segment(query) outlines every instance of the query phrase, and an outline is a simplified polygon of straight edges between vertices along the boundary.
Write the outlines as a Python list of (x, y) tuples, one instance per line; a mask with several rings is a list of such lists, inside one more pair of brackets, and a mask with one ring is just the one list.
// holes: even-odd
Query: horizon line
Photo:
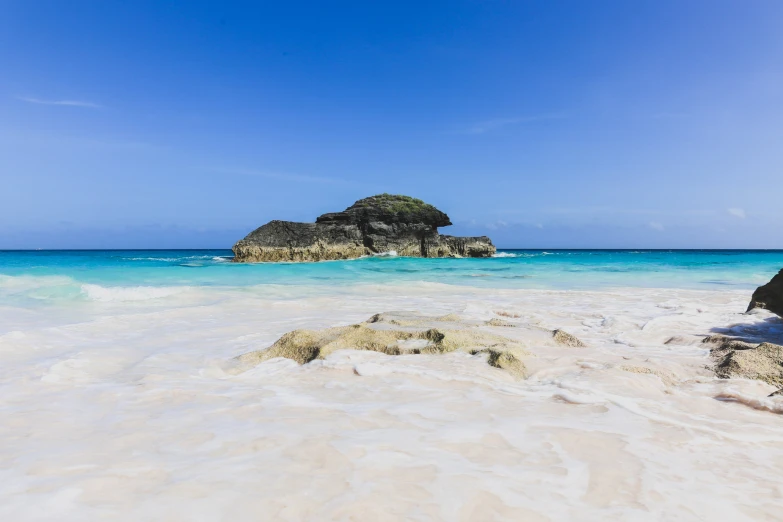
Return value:
[[(640, 251), (653, 252), (671, 252), (675, 251), (694, 252), (778, 252), (783, 253), (783, 247), (779, 248), (646, 248), (642, 247), (612, 248), (587, 248), (547, 247), (539, 248), (527, 247), (523, 248), (517, 247), (496, 247), (500, 251), (508, 250), (523, 251), (581, 251), (636, 252)], [(143, 251), (192, 251), (215, 250), (226, 250), (231, 251), (233, 247), (190, 247), (188, 248), (17, 248), (0, 248), (0, 252), (80, 252)], [(418, 258), (415, 256), (396, 256), (408, 258)], [(425, 259), (450, 259), (448, 258), (421, 258)]]

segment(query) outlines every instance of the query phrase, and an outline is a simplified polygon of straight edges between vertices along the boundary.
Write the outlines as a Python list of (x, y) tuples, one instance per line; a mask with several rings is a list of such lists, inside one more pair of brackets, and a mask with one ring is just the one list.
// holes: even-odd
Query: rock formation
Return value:
[(748, 308), (749, 311), (755, 308), (761, 308), (766, 309), (782, 317), (783, 317), (783, 268), (777, 275), (773, 277), (771, 281), (765, 285), (758, 287), (752, 296), (751, 302)]
[[(236, 371), (243, 372), (267, 360), (279, 357), (287, 358), (302, 364), (325, 358), (335, 351), (346, 349), (376, 351), (388, 355), (441, 354), (457, 351), (486, 356), (487, 364), (506, 370), (517, 379), (526, 378), (527, 372), (523, 359), (529, 355), (527, 348), (531, 346), (571, 347), (584, 345), (579, 339), (561, 330), (552, 331), (538, 327), (464, 319), (454, 314), (434, 317), (410, 312), (388, 312), (374, 315), (363, 323), (320, 330), (295, 330), (284, 335), (268, 348), (246, 353), (236, 358)], [(521, 330), (508, 336), (495, 333), (501, 330), (508, 330)]]
[(713, 369), (717, 377), (728, 378), (734, 377), (761, 380), (779, 388), (783, 387), (783, 346), (770, 343), (763, 343), (756, 345), (721, 335), (714, 335), (704, 339), (704, 343), (714, 345), (710, 352), (715, 364)]
[(553, 330), (553, 338), (560, 344), (565, 346), (574, 347), (585, 347), (585, 344), (580, 340), (571, 334), (559, 329)]
[(344, 211), (325, 214), (317, 218), (315, 223), (301, 223), (274, 220), (255, 230), (234, 245), (235, 262), (287, 261), (314, 261), (348, 259), (387, 252), (396, 252), (400, 256), (423, 257), (488, 257), (495, 253), (496, 249), (488, 237), (457, 237), (438, 234), (438, 227), (448, 226), (452, 224), (448, 216), (434, 207), (420, 200), (406, 196), (383, 194), (359, 200)]
[(525, 378), (526, 370), (521, 358), (528, 353), (519, 343), (503, 336), (476, 329), (474, 325), (462, 322), (454, 316), (430, 317), (407, 313), (386, 313), (375, 315), (363, 323), (317, 331), (309, 330), (295, 330), (284, 335), (269, 348), (244, 354), (236, 358), (241, 369), (246, 369), (271, 358), (282, 357), (304, 364), (316, 359), (322, 359), (337, 350), (347, 349), (376, 351), (389, 355), (424, 354), (441, 354), (459, 350), (474, 354), (486, 354), (488, 364), (508, 371), (517, 378)]

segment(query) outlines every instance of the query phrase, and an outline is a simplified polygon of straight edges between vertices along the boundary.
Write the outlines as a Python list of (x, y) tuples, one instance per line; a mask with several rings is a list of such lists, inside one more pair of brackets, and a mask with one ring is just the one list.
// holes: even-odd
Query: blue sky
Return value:
[(783, 248), (783, 2), (775, 0), (542, 1), (356, 2), (150, 2), (7, 0), (0, 7), (0, 248), (107, 248), (226, 247), (269, 219), (310, 221), (323, 212), (342, 209), (361, 197), (382, 192), (410, 194), (434, 204), (452, 216), (451, 234), (488, 234), (501, 247), (559, 248)]

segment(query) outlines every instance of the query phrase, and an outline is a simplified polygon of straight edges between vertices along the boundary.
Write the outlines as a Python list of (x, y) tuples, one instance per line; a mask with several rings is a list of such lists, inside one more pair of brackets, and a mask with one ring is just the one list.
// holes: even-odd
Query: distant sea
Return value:
[(286, 285), (328, 287), (332, 285), (375, 284), (406, 284), (419, 281), (487, 288), (582, 289), (602, 289), (619, 287), (675, 288), (712, 290), (726, 288), (751, 290), (769, 280), (783, 265), (783, 250), (765, 251), (731, 250), (516, 250), (506, 249), (489, 259), (427, 259), (381, 256), (353, 260), (312, 263), (285, 263), (239, 264), (231, 262), (231, 250), (125, 250), (53, 251), (0, 251), (0, 299), (29, 300), (110, 299), (112, 292), (122, 292), (127, 297), (130, 288), (142, 299), (156, 296), (171, 287), (245, 287), (261, 285)]

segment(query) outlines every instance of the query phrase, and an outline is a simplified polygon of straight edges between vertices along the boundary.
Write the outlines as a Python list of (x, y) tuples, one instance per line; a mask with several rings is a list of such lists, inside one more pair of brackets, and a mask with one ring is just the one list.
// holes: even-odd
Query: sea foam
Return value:
[(180, 293), (188, 289), (188, 287), (152, 287), (148, 286), (126, 287), (108, 287), (92, 284), (84, 284), (80, 286), (83, 293), (87, 298), (96, 301), (108, 302), (115, 301), (140, 301), (163, 298)]

